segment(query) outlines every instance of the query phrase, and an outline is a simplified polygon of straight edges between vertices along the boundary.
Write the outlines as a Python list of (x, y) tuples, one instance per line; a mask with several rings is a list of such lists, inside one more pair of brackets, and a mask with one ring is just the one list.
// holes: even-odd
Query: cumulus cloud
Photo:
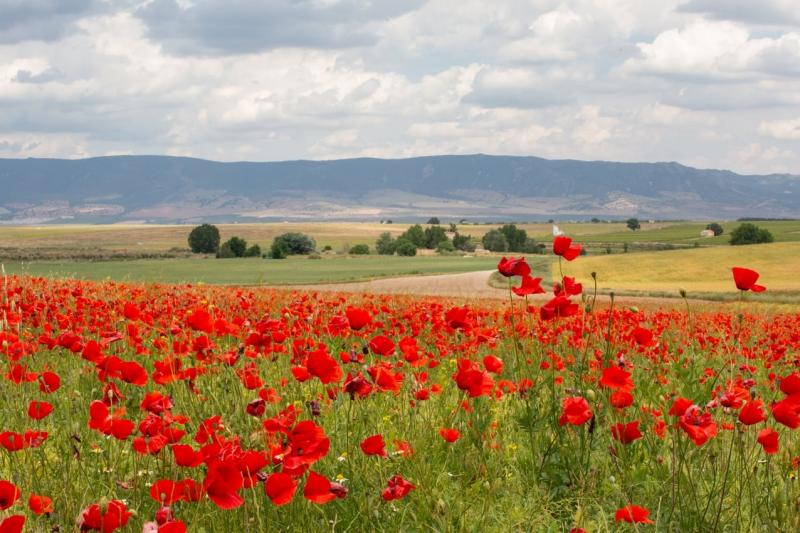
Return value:
[(800, 173), (797, 121), (800, 111), (800, 30), (791, 24), (797, 3), (783, 0), (765, 0), (763, 12), (729, 8), (732, 2), (705, 0), (459, 0), (275, 0), (0, 0), (0, 157), (73, 157), (125, 153), (164, 153), (227, 160), (271, 160), (365, 156), (400, 157), (442, 153), (485, 153), (539, 155), (544, 157), (649, 161), (674, 160), (693, 165), (749, 171)]

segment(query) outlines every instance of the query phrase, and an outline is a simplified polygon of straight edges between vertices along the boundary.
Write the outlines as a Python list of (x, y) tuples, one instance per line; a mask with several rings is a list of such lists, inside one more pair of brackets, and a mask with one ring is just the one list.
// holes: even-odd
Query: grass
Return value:
[(259, 285), (305, 284), (354, 281), (393, 276), (453, 273), (488, 270), (496, 267), (497, 257), (421, 256), (413, 257), (379, 256), (343, 257), (310, 260), (304, 257), (281, 260), (247, 259), (170, 259), (90, 262), (46, 261), (25, 263), (17, 262), (5, 263), (5, 269), (10, 274), (27, 274), (44, 277), (101, 280), (137, 281), (171, 283), (193, 283)]
[[(657, 291), (670, 291), (674, 293), (681, 289), (694, 293), (732, 292), (733, 284), (730, 268), (734, 266), (742, 266), (754, 269), (761, 274), (760, 280), (771, 292), (800, 292), (800, 243), (779, 243), (745, 246), (726, 246), (631, 254), (622, 254), (582, 257), (572, 263), (562, 262), (563, 273), (585, 281), (591, 279), (591, 272), (597, 272), (599, 289), (608, 290)], [(553, 264), (553, 276), (558, 278), (558, 262)]]

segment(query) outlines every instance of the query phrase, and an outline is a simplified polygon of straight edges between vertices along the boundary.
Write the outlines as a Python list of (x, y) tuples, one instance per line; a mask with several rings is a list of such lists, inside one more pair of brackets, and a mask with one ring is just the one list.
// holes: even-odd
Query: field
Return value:
[(313, 260), (303, 257), (295, 257), (282, 260), (246, 259), (231, 259), (221, 260), (206, 258), (110, 261), (55, 261), (9, 262), (4, 265), (8, 273), (24, 273), (37, 276), (102, 280), (106, 279), (171, 283), (198, 283), (253, 285), (279, 285), (354, 281), (392, 276), (466, 272), (493, 269), (497, 263), (497, 257), (424, 256), (412, 257), (382, 256), (344, 256)]
[[(575, 304), (581, 296), (574, 286), (546, 303), (528, 306), (522, 297), (503, 302), (369, 295), (357, 296), (262, 289), (60, 280), (13, 276), (0, 279), (0, 353), (5, 371), (0, 383), (0, 509), (8, 524), (25, 519), (29, 531), (97, 530), (110, 531), (486, 531), (796, 531), (800, 526), (797, 481), (800, 416), (800, 313), (765, 313), (743, 302), (725, 311), (639, 309)], [(719, 281), (736, 292), (729, 270)], [(574, 272), (590, 258), (579, 258), (566, 266)], [(297, 268), (326, 261), (297, 260)]]

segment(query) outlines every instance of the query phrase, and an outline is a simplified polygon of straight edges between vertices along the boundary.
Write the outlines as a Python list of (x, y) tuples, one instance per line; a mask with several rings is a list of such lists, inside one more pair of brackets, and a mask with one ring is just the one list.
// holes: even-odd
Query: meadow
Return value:
[[(522, 260), (499, 263), (502, 276), (521, 276), (529, 280), (505, 302), (287, 291), (269, 289), (83, 281), (6, 275), (0, 284), (0, 357), (5, 371), (0, 382), (0, 526), (4, 532), (73, 530), (182, 532), (265, 531), (795, 531), (800, 528), (797, 429), (800, 425), (800, 314), (767, 312), (748, 304), (752, 290), (761, 290), (750, 273), (738, 279), (743, 301), (725, 309), (641, 309), (593, 304), (592, 287), (564, 278), (542, 304), (528, 302), (528, 295), (543, 292)], [(573, 276), (588, 257), (560, 260), (564, 275)], [(732, 294), (738, 292), (729, 268), (720, 279)]]

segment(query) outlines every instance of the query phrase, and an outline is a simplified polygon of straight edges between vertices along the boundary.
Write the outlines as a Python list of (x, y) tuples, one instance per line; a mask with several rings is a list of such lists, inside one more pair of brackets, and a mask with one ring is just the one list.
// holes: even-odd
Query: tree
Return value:
[(751, 223), (743, 223), (731, 232), (730, 243), (732, 245), (741, 245), (750, 244), (769, 243), (774, 241), (774, 237), (769, 230), (759, 227)]
[(522, 245), (517, 251), (522, 253), (531, 254), (537, 254), (542, 252), (542, 246), (533, 239), (528, 237)]
[(455, 246), (454, 248), (452, 241), (446, 240), (439, 243), (438, 244), (436, 249), (437, 253), (442, 254), (450, 253), (455, 251)]
[(350, 248), (349, 253), (355, 255), (368, 255), (370, 252), (368, 244), (357, 244)]
[(260, 257), (262, 253), (260, 246), (258, 244), (254, 244), (248, 248), (247, 249), (244, 254), (244, 257)]
[(428, 219), (427, 224), (432, 225), (439, 225), (440, 223), (440, 221), (438, 217), (432, 217)]
[(269, 256), (273, 259), (284, 259), (289, 256), (290, 251), (288, 246), (285, 240), (279, 238), (275, 238), (271, 246)]
[(406, 239), (398, 239), (396, 245), (396, 253), (400, 256), (415, 256), (417, 252), (417, 247), (410, 241)]
[[(246, 240), (239, 237), (232, 237), (222, 245), (223, 248), (227, 247), (233, 255), (233, 257), (243, 257), (247, 249), (247, 245)], [(221, 255), (222, 248), (220, 252)]]
[(217, 257), (222, 259), (233, 258), (237, 257), (235, 253), (231, 247), (229, 242), (224, 242), (221, 246), (219, 250), (216, 255)]
[(275, 240), (279, 240), (285, 242), (289, 255), (305, 255), (314, 251), (316, 247), (316, 243), (313, 238), (302, 233), (286, 233), (276, 237)]
[(188, 241), (190, 247), (193, 253), (218, 253), (220, 244), (220, 234), (217, 227), (209, 224), (203, 224), (194, 228), (189, 234)]
[(475, 252), (476, 246), (472, 239), (472, 237), (468, 235), (464, 235), (456, 233), (453, 238), (452, 243), (455, 249), (467, 252)]
[(707, 225), (706, 229), (709, 230), (713, 231), (714, 235), (717, 236), (722, 235), (724, 231), (722, 226), (718, 223), (714, 222)]
[(427, 243), (425, 233), (421, 225), (417, 224), (408, 228), (398, 239), (404, 239), (412, 243), (417, 248), (425, 247)]
[(436, 225), (428, 227), (424, 230), (425, 238), (425, 247), (429, 249), (433, 249), (437, 248), (438, 244), (445, 241), (449, 241), (445, 231), (443, 227)]
[(636, 218), (629, 218), (626, 222), (627, 227), (632, 230), (635, 231), (641, 228), (640, 221)]
[(508, 245), (508, 251), (517, 252), (521, 251), (527, 239), (527, 231), (517, 228), (515, 224), (506, 224), (498, 230), (505, 235)]
[(505, 252), (509, 250), (509, 247), (507, 239), (503, 232), (497, 229), (488, 231), (483, 237), (482, 240), (483, 247), (487, 250), (494, 252)]
[(385, 232), (381, 234), (376, 242), (376, 250), (378, 254), (383, 255), (392, 255), (395, 253), (396, 243), (390, 232)]
[(452, 233), (456, 233), (457, 231), (457, 226), (455, 223), (451, 223), (450, 222), (448, 231)]

